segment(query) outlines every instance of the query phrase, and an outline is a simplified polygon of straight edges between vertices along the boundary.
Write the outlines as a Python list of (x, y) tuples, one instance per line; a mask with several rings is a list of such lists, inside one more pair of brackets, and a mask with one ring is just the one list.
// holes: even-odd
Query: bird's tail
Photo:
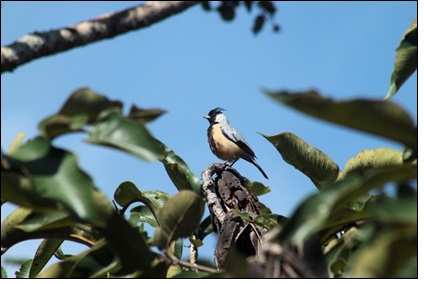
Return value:
[(267, 180), (268, 178), (267, 176), (261, 167), (259, 165), (254, 158), (250, 158), (250, 159), (246, 161), (248, 161), (255, 165), (263, 175)]

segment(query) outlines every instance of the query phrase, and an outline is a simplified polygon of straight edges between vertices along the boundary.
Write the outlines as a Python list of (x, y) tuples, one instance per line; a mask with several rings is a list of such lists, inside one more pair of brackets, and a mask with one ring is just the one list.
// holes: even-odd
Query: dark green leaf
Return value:
[[(6, 183), (8, 186), (3, 189), (3, 170), (2, 173), (2, 198), (19, 204), (21, 200), (19, 196), (20, 192), (28, 198), (34, 197), (34, 202), (37, 203), (40, 199), (50, 203), (54, 203), (58, 209), (63, 206), (73, 215), (85, 222), (93, 224), (101, 225), (102, 219), (97, 213), (93, 205), (93, 183), (90, 177), (78, 167), (76, 156), (70, 152), (51, 146), (45, 138), (38, 137), (17, 149), (12, 155), (6, 157), (12, 166), (17, 168), (22, 167), (28, 172), (33, 186), (28, 188), (26, 184), (19, 188), (20, 184)], [(29, 188), (32, 192), (27, 192)]]
[(132, 105), (130, 109), (130, 114), (129, 112), (128, 118), (139, 121), (140, 122), (144, 124), (147, 123), (151, 122), (156, 119), (160, 116), (164, 114), (166, 111), (162, 110), (163, 109), (155, 108), (145, 109), (139, 108), (134, 105)]
[(266, 92), (270, 97), (284, 104), (315, 117), (346, 126), (369, 133), (385, 137), (404, 144), (414, 149), (417, 149), (418, 133), (410, 116), (405, 110), (396, 104), (387, 101), (364, 99), (358, 99), (336, 102), (331, 99), (322, 97), (314, 90), (305, 92), (290, 92), (286, 91), (276, 92)]
[(197, 233), (197, 237), (201, 240), (202, 240), (208, 235), (213, 232), (213, 228), (210, 215), (209, 214), (200, 224)]
[(155, 228), (159, 226), (155, 217), (152, 212), (147, 206), (141, 206), (138, 206), (131, 209), (131, 214), (137, 214), (138, 218), (137, 222), (141, 222), (150, 224), (151, 226)]
[(19, 270), (20, 271), (15, 272), (16, 278), (29, 278), (29, 274), (33, 260), (31, 259), (29, 259), (22, 263), (22, 264)]
[(284, 132), (273, 136), (268, 136), (261, 134), (264, 137), (275, 146), (285, 161), (309, 177), (314, 184), (319, 188), (322, 188), (336, 181), (339, 175), (339, 166), (324, 153), (314, 147), (309, 145), (300, 138), (293, 134), (288, 132)]
[(417, 70), (418, 64), (418, 32), (417, 19), (415, 18), (413, 22), (403, 36), (400, 43), (398, 48), (396, 50), (396, 57), (394, 65), (394, 69), (392, 73), (390, 85), (388, 93), (384, 99), (388, 99), (394, 95), (400, 88), (407, 79)]
[(189, 237), (198, 226), (203, 215), (205, 202), (199, 195), (192, 191), (184, 190), (179, 192), (174, 196), (169, 199), (159, 211), (158, 221), (159, 219), (160, 228), (156, 229), (154, 236), (154, 243), (161, 249), (167, 248), (171, 243), (172, 241), (182, 237)]
[(132, 182), (127, 181), (120, 184), (115, 192), (114, 197), (115, 201), (121, 206), (126, 207), (135, 202), (143, 202), (151, 211), (157, 219), (158, 211), (169, 198), (169, 196), (167, 193), (156, 190), (148, 191), (141, 192)]
[(157, 141), (161, 148), (164, 156), (162, 162), (169, 176), (174, 184), (178, 190), (190, 189), (194, 191), (199, 194), (202, 194), (201, 185), (199, 179), (190, 169), (183, 159), (176, 155), (175, 152), (170, 149), (165, 145), (159, 141)]
[(108, 108), (115, 107), (122, 108), (122, 103), (119, 101), (111, 101), (104, 96), (96, 93), (87, 88), (81, 88), (72, 93), (71, 95), (62, 107), (57, 114), (52, 115), (44, 120), (39, 124), (39, 128), (42, 134), (48, 139), (52, 139), (62, 134), (75, 131), (81, 131), (83, 126), (88, 123), (89, 124), (94, 123), (99, 113)]
[(50, 238), (48, 239), (44, 239), (39, 246), (35, 254), (29, 274), (29, 277), (32, 278), (36, 277), (38, 274), (52, 257), (56, 251), (64, 241), (63, 239)]
[(154, 161), (163, 159), (163, 155), (160, 147), (142, 123), (123, 117), (119, 109), (107, 109), (99, 115), (99, 120), (93, 128), (89, 130), (90, 134), (86, 142), (108, 146), (128, 152), (135, 155), (140, 158), (147, 161)]
[(30, 232), (38, 230), (43, 230), (47, 229), (68, 227), (75, 224), (75, 220), (69, 216), (69, 214), (65, 211), (34, 211), (30, 215), (26, 217), (24, 221), (14, 227), (22, 230), (26, 232)]
[[(308, 198), (298, 207), (290, 220), (280, 233), (278, 239), (296, 243), (300, 243), (309, 236), (326, 228), (332, 228), (343, 225), (347, 220), (341, 220), (340, 211), (353, 205), (356, 200), (365, 194), (371, 189), (378, 187), (388, 182), (403, 182), (417, 177), (417, 170), (412, 167), (405, 166), (400, 168), (391, 168), (381, 169), (366, 177), (354, 175), (348, 176), (342, 180), (330, 185), (323, 191)], [(349, 222), (356, 221), (351, 214), (346, 214), (345, 217), (350, 218)], [(361, 214), (362, 210), (358, 215), (359, 220), (365, 218)]]

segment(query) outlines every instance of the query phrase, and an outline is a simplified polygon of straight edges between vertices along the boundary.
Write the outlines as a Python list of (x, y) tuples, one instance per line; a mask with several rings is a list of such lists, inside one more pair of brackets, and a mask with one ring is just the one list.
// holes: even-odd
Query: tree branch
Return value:
[(35, 32), (24, 36), (13, 43), (1, 48), (1, 73), (13, 70), (19, 66), (41, 57), (51, 55), (77, 47), (82, 46), (98, 41), (114, 37), (127, 32), (147, 27), (166, 18), (181, 12), (200, 2), (201, 1), (149, 1), (144, 4), (118, 12), (109, 13), (90, 20), (79, 23), (72, 26), (45, 32)]

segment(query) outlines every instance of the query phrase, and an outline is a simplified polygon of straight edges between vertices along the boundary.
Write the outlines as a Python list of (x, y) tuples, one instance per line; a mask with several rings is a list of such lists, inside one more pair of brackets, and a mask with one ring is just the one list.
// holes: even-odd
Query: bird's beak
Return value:
[(209, 115), (205, 115), (205, 116), (202, 117), (209, 120), (210, 118), (210, 116)]

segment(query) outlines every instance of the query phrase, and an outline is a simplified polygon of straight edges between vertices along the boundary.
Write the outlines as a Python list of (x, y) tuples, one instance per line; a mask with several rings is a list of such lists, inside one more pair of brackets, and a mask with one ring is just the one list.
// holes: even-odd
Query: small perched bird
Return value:
[(267, 180), (268, 178), (266, 174), (255, 160), (256, 157), (253, 151), (245, 140), (237, 130), (229, 124), (229, 122), (223, 113), (224, 109), (218, 107), (212, 110), (207, 115), (203, 116), (209, 121), (210, 125), (207, 131), (208, 141), (211, 151), (219, 158), (227, 162), (232, 162), (230, 166), (231, 166), (240, 158), (241, 158), (255, 165)]

